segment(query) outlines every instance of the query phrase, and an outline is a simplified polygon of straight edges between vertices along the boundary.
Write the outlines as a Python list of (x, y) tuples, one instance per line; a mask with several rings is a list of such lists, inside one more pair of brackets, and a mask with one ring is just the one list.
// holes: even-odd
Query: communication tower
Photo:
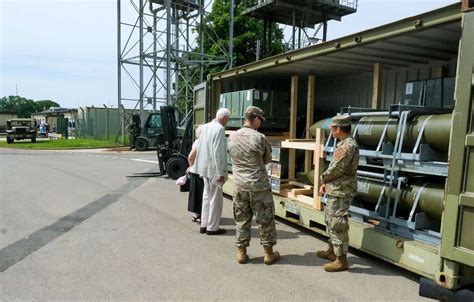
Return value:
[[(263, 58), (267, 55), (270, 48), (271, 38), (271, 24), (275, 22), (291, 27), (291, 34), (288, 42), (287, 40), (288, 48), (292, 50), (310, 45), (320, 41), (326, 42), (327, 36), (327, 27), (328, 21), (333, 20), (340, 21), (342, 17), (357, 12), (358, 0), (256, 0), (251, 1), (256, 5), (242, 12), (242, 14), (263, 20), (264, 24), (264, 38), (262, 42), (262, 48)], [(322, 27), (322, 38), (317, 37)], [(317, 23), (319, 25), (316, 29)]]
[[(186, 114), (189, 109), (189, 102), (192, 101), (193, 87), (204, 80), (204, 67), (212, 65), (221, 65), (224, 70), (231, 64), (228, 49), (220, 49), (221, 53), (217, 56), (207, 55), (204, 46), (204, 39), (217, 40), (217, 35), (213, 32), (207, 32), (202, 25), (206, 22), (205, 17), (212, 4), (210, 0), (133, 0), (125, 1), (117, 0), (117, 37), (118, 107), (122, 109), (125, 102), (132, 105), (140, 112), (142, 124), (145, 120), (144, 112), (148, 110), (156, 111), (160, 105), (176, 105), (179, 100), (186, 103)], [(122, 136), (124, 136), (126, 122), (123, 113), (121, 117), (122, 129)]]

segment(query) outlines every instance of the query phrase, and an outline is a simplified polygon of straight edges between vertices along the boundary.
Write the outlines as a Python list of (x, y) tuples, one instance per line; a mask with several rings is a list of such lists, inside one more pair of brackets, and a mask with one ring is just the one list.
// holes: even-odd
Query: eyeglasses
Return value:
[(261, 122), (262, 124), (264, 120), (262, 120), (264, 119), (258, 116), (257, 117)]

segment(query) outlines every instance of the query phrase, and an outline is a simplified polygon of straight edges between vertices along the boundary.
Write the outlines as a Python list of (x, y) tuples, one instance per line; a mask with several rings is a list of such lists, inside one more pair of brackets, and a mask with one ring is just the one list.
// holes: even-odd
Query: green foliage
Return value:
[[(241, 15), (244, 10), (255, 5), (257, 1), (239, 0), (234, 1), (235, 6), (234, 11), (233, 65), (237, 66), (256, 61), (257, 40), (263, 41), (263, 21)], [(213, 2), (212, 10), (210, 14), (206, 17), (204, 25), (204, 53), (223, 58), (229, 47), (230, 0), (218, 0)], [(285, 51), (283, 40), (283, 30), (273, 23), (270, 50), (270, 55), (278, 54)], [(186, 110), (186, 103), (184, 89), (185, 81), (180, 77), (177, 104), (181, 117)], [(207, 66), (204, 71), (204, 79), (211, 73), (222, 71), (224, 64)], [(194, 69), (190, 69), (189, 73), (191, 75), (191, 86), (199, 85), (199, 73)], [(188, 55), (187, 59), (192, 60), (200, 60), (199, 56)], [(194, 50), (195, 54), (200, 52), (200, 46)], [(199, 25), (197, 29), (199, 36), (201, 34)], [(184, 75), (184, 69), (180, 70)], [(190, 87), (190, 92), (194, 87)], [(183, 66), (179, 68), (187, 68)]]
[(8, 144), (5, 142), (0, 142), (0, 148), (23, 149), (43, 150), (74, 149), (82, 149), (119, 147), (123, 145), (114, 141), (108, 140), (81, 139), (68, 139), (50, 140), (46, 140), (38, 139), (36, 143), (31, 143), (30, 140), (24, 140), (16, 141), (12, 144)]
[[(256, 60), (257, 40), (263, 41), (263, 21), (242, 15), (242, 12), (246, 9), (255, 5), (249, 1), (235, 0), (234, 19), (233, 58), (234, 66), (240, 66), (252, 62)], [(205, 31), (209, 33), (213, 30), (217, 35), (218, 38), (211, 39), (209, 34), (205, 36), (204, 43), (204, 47), (207, 53), (218, 56), (222, 56), (222, 49), (228, 50), (229, 46), (230, 0), (223, 1), (214, 1), (211, 13), (206, 19)], [(271, 30), (272, 32), (270, 50), (270, 56), (284, 52), (283, 30), (273, 23)], [(221, 70), (215, 67), (206, 71), (209, 72), (215, 72)]]
[(19, 96), (7, 96), (9, 97), (4, 97), (0, 99), (0, 111), (10, 111), (16, 113), (19, 117), (30, 118), (32, 113), (43, 111), (44, 109), (48, 109), (51, 107), (60, 107), (59, 103), (49, 100), (44, 100), (35, 102), (34, 100), (29, 99)]
[(52, 107), (59, 107), (61, 106), (57, 103), (51, 100), (38, 100), (40, 101), (36, 101), (36, 103), (38, 111), (42, 111), (47, 110)]

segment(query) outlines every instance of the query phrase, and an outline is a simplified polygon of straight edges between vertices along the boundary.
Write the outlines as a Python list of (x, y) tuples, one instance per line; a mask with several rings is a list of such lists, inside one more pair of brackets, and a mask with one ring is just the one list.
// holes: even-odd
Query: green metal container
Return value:
[(240, 128), (243, 124), (245, 119), (244, 115), (245, 109), (249, 106), (256, 106), (260, 108), (264, 111), (265, 121), (261, 126), (261, 130), (269, 129), (274, 130), (284, 130), (288, 129), (289, 123), (289, 96), (288, 92), (272, 91), (251, 89), (225, 93), (221, 94), (219, 106), (230, 109), (231, 114), (230, 119), (227, 125), (228, 128)]
[(67, 139), (68, 137), (68, 118), (60, 117), (58, 117), (57, 120), (57, 128), (56, 133), (61, 134), (62, 134), (62, 137)]

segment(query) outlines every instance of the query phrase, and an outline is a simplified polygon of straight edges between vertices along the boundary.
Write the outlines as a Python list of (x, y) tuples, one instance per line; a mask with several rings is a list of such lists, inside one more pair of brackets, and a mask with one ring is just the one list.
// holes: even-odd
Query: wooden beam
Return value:
[(220, 94), (221, 96), (222, 86), (222, 81), (215, 81), (214, 84), (214, 97), (211, 101), (209, 113), (208, 120), (205, 122), (209, 122), (214, 119), (216, 113), (219, 108)]
[(383, 73), (382, 66), (379, 62), (374, 64), (373, 77), (373, 84), (372, 105), (372, 109), (380, 109), (381, 107), (381, 103), (382, 83), (382, 79)]
[(323, 210), (323, 206), (321, 201), (321, 197), (319, 193), (319, 189), (321, 185), (320, 178), (324, 170), (324, 158), (325, 154), (323, 151), (325, 137), (325, 133), (322, 129), (318, 128), (316, 131), (316, 144), (314, 152), (314, 178), (313, 207), (317, 210)]
[(290, 140), (286, 140), (281, 142), (281, 146), (282, 148), (295, 149), (305, 150), (309, 151), (313, 154), (315, 147), (315, 143), (314, 139), (312, 140), (293, 140), (295, 141)]
[[(309, 129), (312, 125), (314, 121), (314, 98), (315, 80), (315, 76), (311, 74), (308, 78), (307, 104), (307, 108), (306, 115), (307, 113), (306, 126), (306, 138), (309, 139), (310, 137)], [(305, 173), (307, 173), (311, 170), (312, 166), (312, 151), (306, 151), (305, 154)]]
[[(296, 138), (296, 132), (297, 112), (298, 90), (298, 76), (291, 76), (291, 83), (290, 118), (290, 139)], [(290, 148), (289, 153), (289, 159), (288, 176), (290, 180), (295, 179), (295, 150)]]
[(474, 8), (474, 0), (462, 0), (462, 11), (465, 12), (469, 11), (469, 10)]

